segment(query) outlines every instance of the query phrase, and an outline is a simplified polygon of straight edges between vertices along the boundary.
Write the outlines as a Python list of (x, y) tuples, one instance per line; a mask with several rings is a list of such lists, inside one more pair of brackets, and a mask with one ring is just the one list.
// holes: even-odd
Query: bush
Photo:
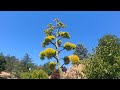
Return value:
[(24, 73), (21, 75), (22, 79), (48, 79), (48, 76), (46, 72), (41, 69), (39, 70), (33, 70), (29, 72)]
[(116, 59), (115, 58), (119, 56), (120, 56), (120, 39), (117, 37), (116, 36), (107, 34), (108, 35), (106, 35), (101, 38), (100, 39), (97, 47), (96, 48), (96, 54), (98, 57), (106, 62), (109, 62), (109, 64), (113, 64), (116, 63)]
[(108, 63), (110, 62), (105, 62), (104, 60), (97, 58), (99, 57), (94, 57), (92, 58), (85, 61), (87, 62), (84, 62), (85, 66), (85, 73), (88, 79), (115, 79), (116, 77), (116, 79), (120, 77), (120, 57), (119, 59), (117, 58), (116, 57), (117, 62), (112, 65)]
[(1, 56), (0, 54), (0, 72), (5, 70), (5, 66), (6, 62), (4, 56)]
[(94, 55), (84, 62), (85, 66), (85, 71), (87, 78), (92, 79), (116, 79), (120, 78), (120, 39), (115, 36), (111, 35), (108, 34), (108, 35), (103, 36), (99, 41), (98, 46), (96, 48), (96, 53), (95, 51)]
[(54, 70), (52, 74), (50, 79), (60, 79), (60, 74), (58, 69), (57, 69), (55, 70)]
[(71, 67), (67, 72), (63, 72), (62, 78), (65, 79), (86, 79), (86, 77), (83, 71), (84, 69), (84, 65), (82, 64), (78, 64), (80, 65), (75, 65), (71, 66)]

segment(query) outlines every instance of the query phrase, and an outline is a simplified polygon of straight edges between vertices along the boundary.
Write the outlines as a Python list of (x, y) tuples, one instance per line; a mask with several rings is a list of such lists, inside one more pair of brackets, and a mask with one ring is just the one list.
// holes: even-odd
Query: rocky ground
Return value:
[(10, 73), (5, 72), (1, 72), (0, 75), (0, 79), (18, 79), (13, 76), (15, 75), (11, 75)]

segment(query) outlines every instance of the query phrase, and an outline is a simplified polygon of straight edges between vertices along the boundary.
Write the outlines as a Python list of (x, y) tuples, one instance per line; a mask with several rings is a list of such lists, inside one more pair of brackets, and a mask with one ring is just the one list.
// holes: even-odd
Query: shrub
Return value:
[(46, 72), (41, 69), (39, 70), (33, 70), (29, 72), (24, 73), (21, 75), (22, 79), (48, 79), (48, 76)]
[(83, 71), (84, 69), (84, 65), (82, 64), (78, 64), (80, 65), (75, 65), (71, 66), (71, 67), (67, 72), (63, 72), (62, 78), (65, 79), (86, 79), (86, 77)]
[(0, 54), (0, 72), (5, 70), (5, 66), (6, 62), (4, 56), (1, 56)]

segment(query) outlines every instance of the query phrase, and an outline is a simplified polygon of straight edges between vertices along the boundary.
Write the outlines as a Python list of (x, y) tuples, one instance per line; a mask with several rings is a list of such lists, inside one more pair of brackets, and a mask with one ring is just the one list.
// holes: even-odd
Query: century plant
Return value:
[[(44, 30), (44, 32), (46, 36), (44, 39), (43, 44), (42, 42), (42, 47), (45, 47), (51, 44), (53, 45), (55, 49), (51, 48), (47, 48), (44, 50), (40, 52), (40, 59), (43, 60), (44, 60), (46, 56), (47, 59), (50, 59), (55, 58), (56, 62), (51, 62), (50, 61), (49, 66), (52, 70), (55, 69), (56, 65), (58, 66), (58, 70), (60, 74), (60, 78), (62, 75), (62, 68), (60, 68), (64, 65), (69, 64), (70, 60), (73, 64), (75, 64), (80, 61), (79, 57), (77, 55), (67, 56), (66, 56), (62, 58), (60, 58), (59, 55), (61, 52), (61, 51), (66, 50), (68, 51), (73, 50), (76, 48), (76, 45), (69, 42), (66, 42), (62, 47), (62, 39), (67, 38), (65, 39), (70, 39), (70, 36), (68, 32), (64, 32), (59, 30), (67, 27), (66, 26), (64, 23), (60, 22), (58, 18), (57, 18), (54, 20), (55, 24), (56, 25), (54, 25), (50, 23), (47, 28), (48, 29)], [(62, 59), (64, 60), (64, 63), (61, 67), (60, 61)]]

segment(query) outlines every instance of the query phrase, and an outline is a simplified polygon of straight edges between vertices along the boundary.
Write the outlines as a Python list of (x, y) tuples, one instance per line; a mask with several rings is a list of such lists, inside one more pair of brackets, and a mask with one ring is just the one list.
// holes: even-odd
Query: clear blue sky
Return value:
[[(88, 49), (90, 53), (94, 47), (97, 45), (98, 41), (99, 38), (106, 34), (113, 34), (118, 36), (119, 38), (120, 36), (120, 12), (116, 12), (98, 11), (54, 11), (8, 11), (1, 11), (0, 14), (0, 52), (2, 52), (6, 55), (8, 54), (13, 55), (21, 59), (24, 55), (26, 53), (30, 54), (30, 55), (32, 58), (34, 63), (39, 64), (43, 64), (48, 61), (41, 61), (39, 58), (39, 54), (41, 50), (43, 50), (45, 49), (41, 47), (41, 44), (43, 40), (45, 35), (44, 35), (43, 31), (49, 23), (53, 23), (53, 20), (57, 17), (63, 22), (67, 25), (67, 28), (63, 30), (70, 32), (71, 38), (70, 40), (63, 40), (65, 41), (69, 41), (75, 44), (81, 43), (85, 45)], [(61, 56), (65, 55), (69, 55), (73, 53), (72, 52), (68, 53), (64, 52), (63, 53)]]

